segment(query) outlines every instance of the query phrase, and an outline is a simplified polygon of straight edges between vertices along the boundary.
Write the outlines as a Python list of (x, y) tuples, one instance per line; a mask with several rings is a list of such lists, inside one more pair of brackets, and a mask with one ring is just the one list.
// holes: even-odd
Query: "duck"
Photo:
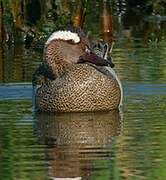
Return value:
[[(69, 28), (71, 29), (59, 30), (54, 32), (48, 39), (45, 44), (44, 48), (42, 65), (35, 71), (42, 75), (46, 80), (38, 87), (36, 89), (34, 93), (35, 99), (35, 108), (37, 111), (54, 112), (84, 112), (107, 111), (118, 109), (122, 106), (123, 92), (121, 83), (113, 68), (114, 65), (111, 60), (108, 59), (108, 53), (106, 44), (99, 43), (92, 48), (91, 43), (89, 39), (83, 31), (79, 28)], [(38, 77), (35, 73), (34, 77)], [(46, 69), (43, 72), (42, 69)]]

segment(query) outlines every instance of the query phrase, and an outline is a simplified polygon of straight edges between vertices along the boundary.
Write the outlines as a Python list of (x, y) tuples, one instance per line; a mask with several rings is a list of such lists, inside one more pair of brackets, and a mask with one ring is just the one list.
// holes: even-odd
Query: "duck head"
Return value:
[(55, 32), (50, 36), (45, 45), (44, 52), (44, 57), (43, 62), (51, 73), (56, 77), (62, 75), (66, 70), (68, 68), (74, 64), (81, 63), (90, 63), (94, 64), (98, 66), (104, 66), (111, 65), (112, 63), (101, 57), (91, 50), (89, 41), (85, 34), (80, 30), (80, 29), (76, 28), (74, 29), (58, 31)]
[(85, 62), (83, 61), (88, 62), (88, 61), (96, 65), (101, 66), (110, 66), (112, 69), (114, 66), (114, 64), (113, 64), (111, 56), (108, 55), (110, 48), (108, 44), (103, 41), (99, 41), (101, 42), (92, 43), (91, 50), (91, 52), (89, 49), (89, 53), (85, 53), (82, 57), (81, 55), (79, 62)]

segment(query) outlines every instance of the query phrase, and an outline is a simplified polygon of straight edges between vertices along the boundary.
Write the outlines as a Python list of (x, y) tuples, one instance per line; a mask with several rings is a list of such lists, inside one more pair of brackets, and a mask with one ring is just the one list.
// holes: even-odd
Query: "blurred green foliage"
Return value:
[[(29, 35), (29, 32), (33, 32), (34, 35), (38, 38), (42, 38), (47, 36), (53, 31), (66, 26), (67, 25), (72, 24), (72, 20), (76, 12), (79, 1), (73, 0), (72, 1), (66, 0), (48, 0), (50, 1), (42, 0), (19, 0), (15, 1), (9, 0), (1, 0), (1, 11), (3, 8), (3, 14), (0, 14), (0, 16), (3, 16), (3, 21), (5, 32), (11, 38), (11, 42), (15, 38), (15, 34), (21, 34), (22, 38)], [(123, 0), (107, 0), (107, 2), (112, 8), (112, 13), (117, 15), (129, 13), (132, 10), (136, 13), (146, 14), (149, 13), (164, 15), (166, 10), (166, 5), (165, 1), (161, 0), (147, 0), (143, 2), (139, 1)], [(96, 26), (98, 26), (99, 16), (101, 11), (102, 5), (101, 7), (102, 0), (98, 0), (92, 1), (83, 0), (81, 1), (86, 10), (85, 29), (90, 30), (93, 34), (97, 34), (96, 30), (97, 30)], [(149, 7), (150, 11), (145, 8), (143, 7)], [(135, 12), (135, 9), (138, 11), (140, 12)]]

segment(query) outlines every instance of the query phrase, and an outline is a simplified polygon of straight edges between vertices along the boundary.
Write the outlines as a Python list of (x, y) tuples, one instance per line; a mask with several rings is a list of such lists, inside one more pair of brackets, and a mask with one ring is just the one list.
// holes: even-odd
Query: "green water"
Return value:
[(31, 92), (32, 94), (31, 81), (32, 73), (41, 60), (42, 54), (25, 48), (21, 46), (9, 47), (4, 46), (0, 51), (0, 138), (0, 179), (5, 180), (41, 180), (48, 179), (52, 177), (82, 177), (82, 179), (97, 180), (117, 180), (121, 179), (134, 180), (148, 179), (149, 180), (166, 180), (166, 130), (166, 71), (166, 45), (164, 29), (157, 29), (161, 32), (159, 41), (155, 31), (146, 36), (139, 26), (131, 25), (128, 29), (122, 28), (115, 30), (115, 43), (112, 54), (114, 61), (116, 70), (122, 82), (124, 90), (124, 103), (122, 112), (69, 114), (36, 114), (32, 112)]

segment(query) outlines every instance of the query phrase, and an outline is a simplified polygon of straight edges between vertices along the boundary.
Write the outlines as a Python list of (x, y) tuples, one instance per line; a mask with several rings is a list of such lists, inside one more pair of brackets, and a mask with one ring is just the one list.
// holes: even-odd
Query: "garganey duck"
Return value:
[(77, 28), (72, 29), (68, 30), (57, 31), (52, 34), (45, 43), (43, 59), (42, 65), (37, 69), (33, 79), (33, 85), (37, 78), (36, 74), (39, 73), (46, 79), (41, 85), (35, 92), (35, 103), (36, 109), (40, 111), (57, 112), (75, 112), (98, 111), (107, 111), (117, 109), (121, 106), (122, 102), (122, 87), (120, 82), (117, 76), (112, 68), (113, 64), (108, 58), (108, 48), (106, 44), (100, 43), (96, 44), (93, 48), (90, 48), (90, 43), (88, 39), (85, 34), (81, 30)]

